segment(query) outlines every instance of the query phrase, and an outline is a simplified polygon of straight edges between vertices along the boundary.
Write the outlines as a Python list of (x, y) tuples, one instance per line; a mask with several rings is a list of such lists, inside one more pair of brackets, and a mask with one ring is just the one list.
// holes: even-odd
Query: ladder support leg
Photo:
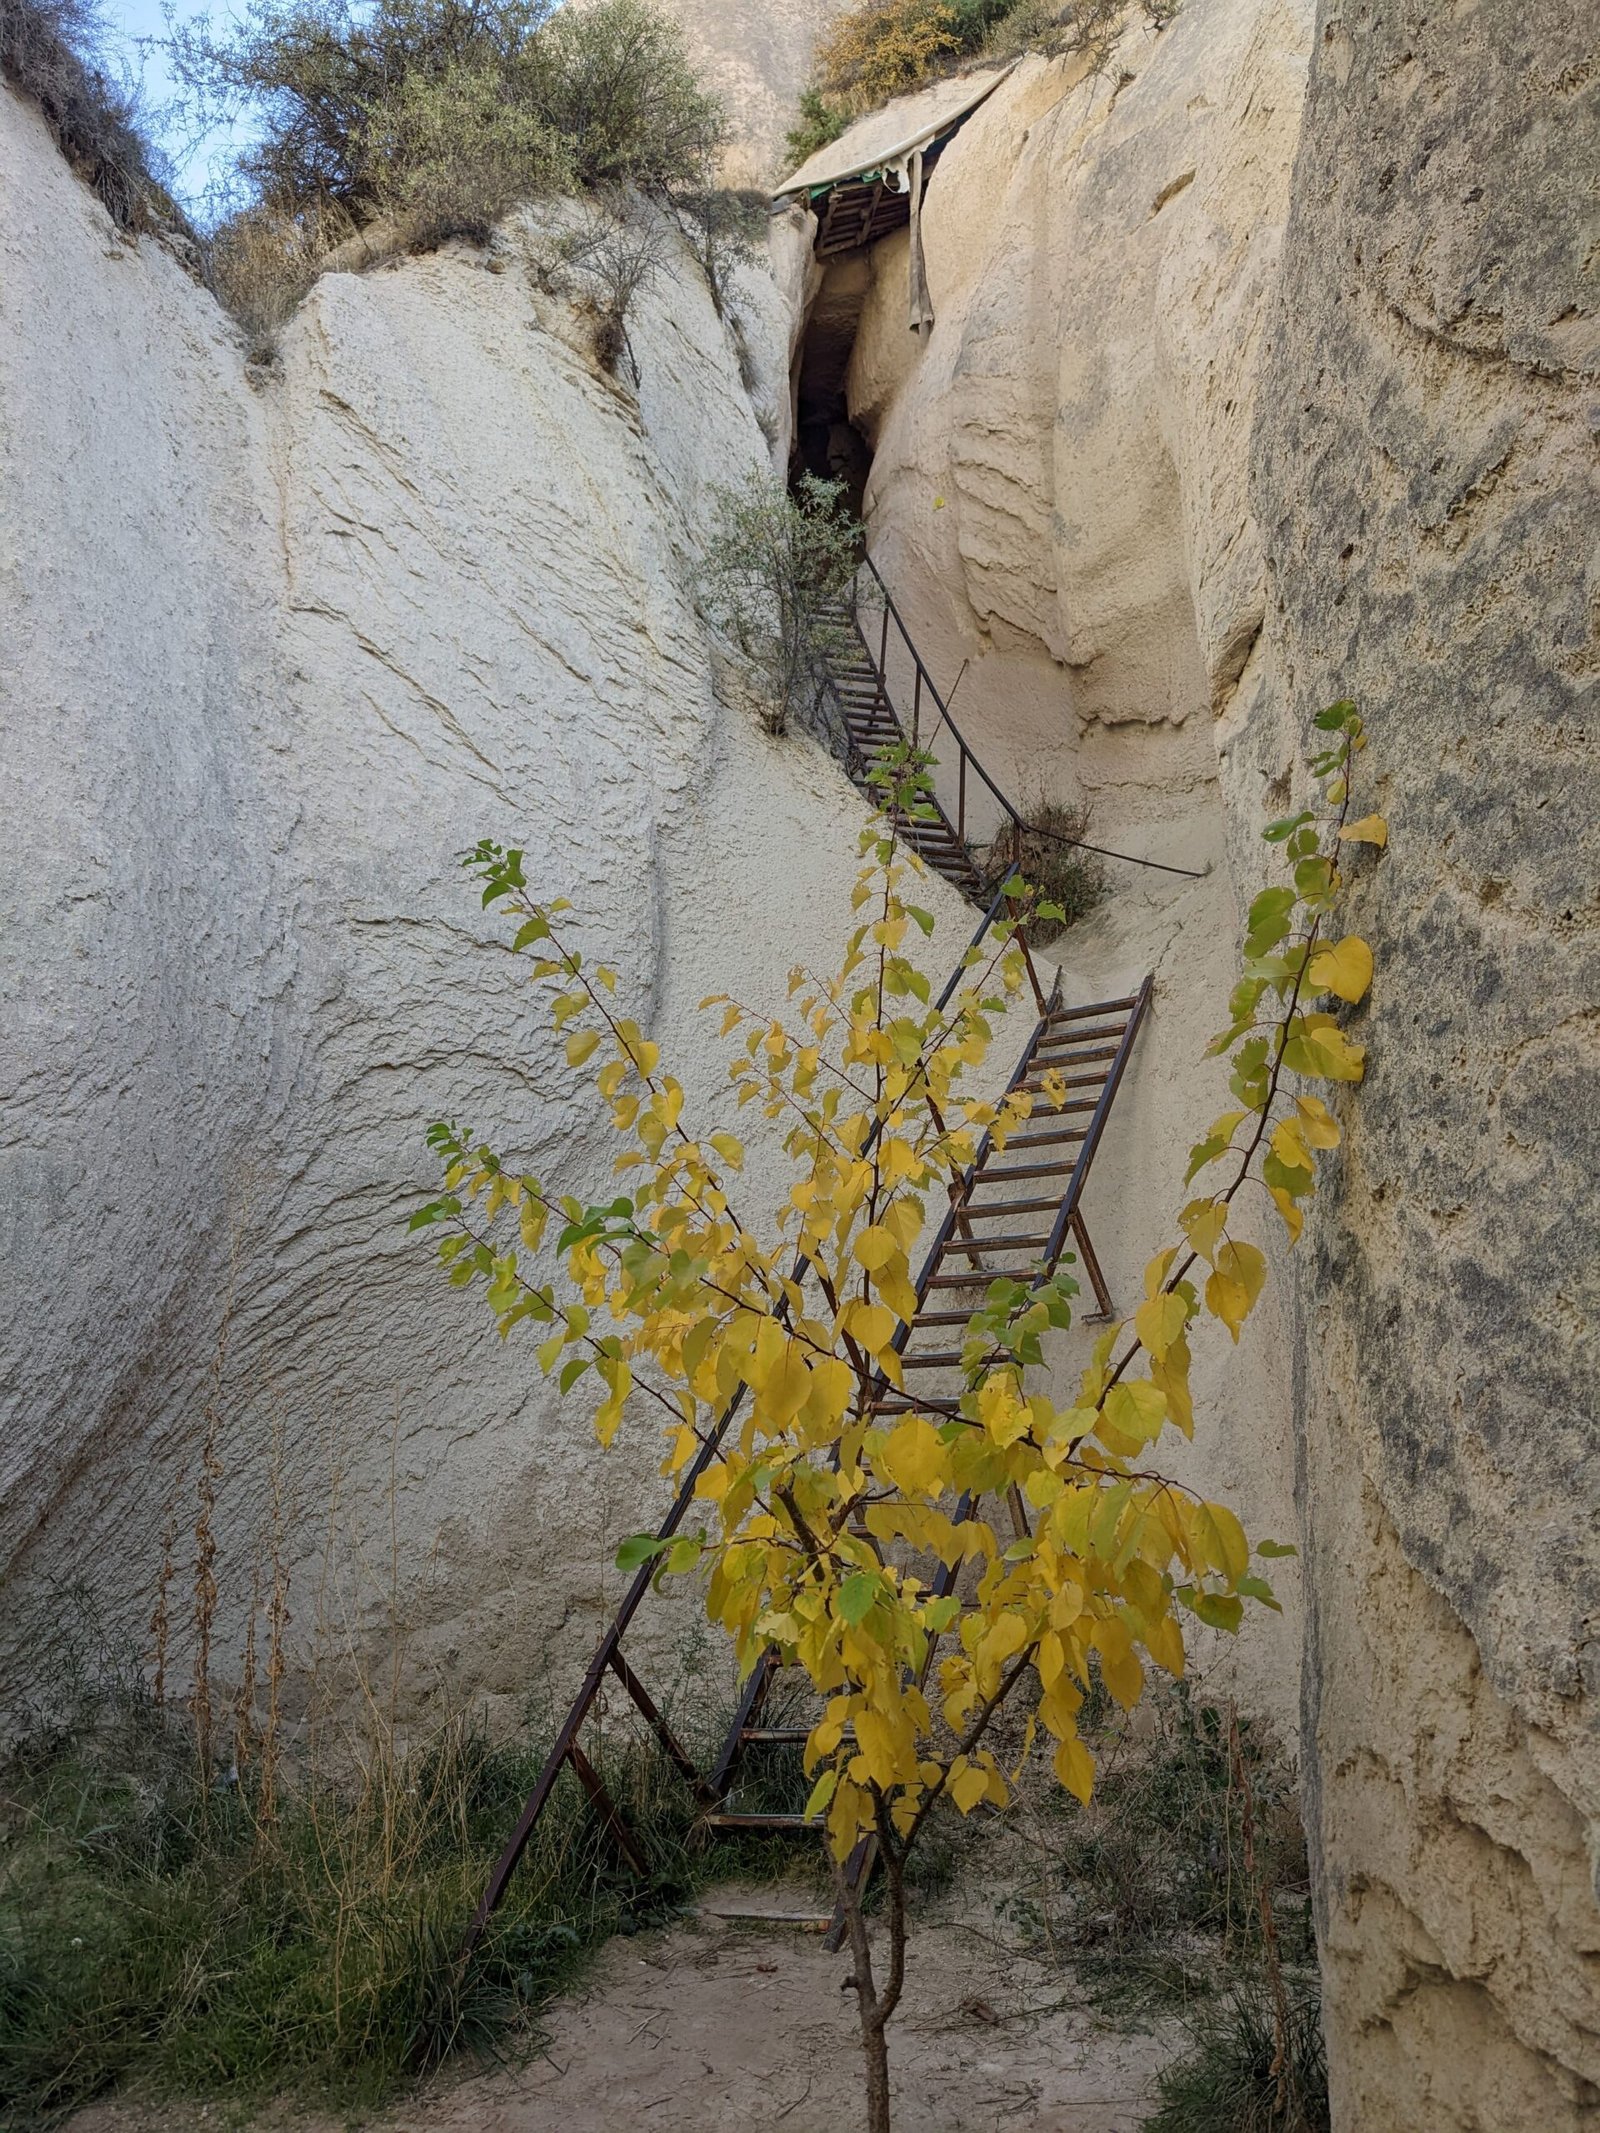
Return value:
[(649, 1865), (625, 1824), (603, 1781), (575, 1740), (568, 1749), (568, 1758), (606, 1829), (634, 1872), (642, 1878), (649, 1878)]
[(1111, 1297), (1081, 1213), (1074, 1208), (1070, 1221), (1071, 1232), (1077, 1244), (1083, 1265), (1088, 1274), (1097, 1304), (1096, 1316), (1108, 1320), (1113, 1314)]

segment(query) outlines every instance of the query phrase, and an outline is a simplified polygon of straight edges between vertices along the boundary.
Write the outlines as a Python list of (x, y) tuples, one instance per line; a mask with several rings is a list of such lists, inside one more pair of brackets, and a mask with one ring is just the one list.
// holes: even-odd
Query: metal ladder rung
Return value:
[(1138, 1004), (1138, 994), (1124, 998), (1068, 1008), (1052, 1009), (1043, 1019), (1051, 1024), (1132, 1009)]
[[(960, 1214), (978, 1219), (1000, 1219), (1030, 1213), (1055, 1211), (1060, 1208), (1062, 1195), (1018, 1200), (1002, 1200), (985, 1206), (975, 1203), (970, 1197), (961, 1203)], [(1057, 1175), (1065, 1182), (1070, 1176), (1070, 1166), (1042, 1166), (1035, 1171), (1029, 1170), (1006, 1173), (983, 1173), (974, 1183), (973, 1190), (993, 1176)]]

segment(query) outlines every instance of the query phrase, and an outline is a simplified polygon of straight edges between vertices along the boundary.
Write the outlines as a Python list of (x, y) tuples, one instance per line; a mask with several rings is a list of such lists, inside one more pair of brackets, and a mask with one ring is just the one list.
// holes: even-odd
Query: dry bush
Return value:
[(754, 261), (766, 232), (770, 203), (767, 193), (755, 190), (718, 188), (675, 192), (670, 203), (684, 240), (703, 276), (719, 317), (726, 316), (737, 267)]
[(1020, 837), (1008, 826), (989, 849), (983, 863), (986, 875), (996, 887), (1013, 871), (1019, 871), (1041, 892), (1044, 902), (1061, 910), (1061, 919), (1037, 919), (1029, 928), (1029, 938), (1036, 946), (1046, 946), (1093, 910), (1105, 895), (1105, 880), (1099, 856), (1081, 847), (1090, 827), (1087, 809), (1050, 800), (1037, 791), (1022, 808), (1024, 824)]
[(955, 71), (973, 59), (1013, 57), (1031, 49), (1054, 56), (1087, 53), (1096, 72), (1103, 67), (1135, 8), (1158, 29), (1175, 15), (1180, 0), (867, 0), (838, 17), (818, 48), (812, 81), (802, 93), (797, 122), (787, 141), (797, 163), (839, 136), (854, 117)]
[(96, 0), (0, 0), (0, 76), (38, 105), (66, 160), (91, 188), (119, 226), (132, 231), (159, 226), (184, 227), (184, 218), (156, 172), (155, 157), (136, 126), (134, 96), (113, 80), (104, 59), (104, 24)]
[(963, 45), (954, 8), (944, 0), (871, 0), (869, 5), (846, 12), (819, 44), (816, 62), (817, 86), (829, 102), (865, 110), (920, 85), (962, 54)]
[[(555, 8), (551, 0), (247, 0), (244, 17), (219, 31), (203, 16), (175, 29), (168, 45), (192, 124), (203, 127), (250, 118), (257, 134), (238, 162), (250, 204), (220, 232), (215, 285), (257, 339), (267, 340), (311, 283), (330, 220), (347, 233), (380, 223), (410, 249), (427, 249), (455, 235), (482, 241), (518, 201), (576, 191), (705, 194), (724, 131), (722, 108), (694, 80), (680, 28), (644, 0), (597, 0), (593, 6)], [(636, 218), (611, 216), (590, 273), (603, 359), (614, 369), (624, 353), (627, 300), (664, 255)], [(727, 247), (719, 223), (716, 266)]]
[(318, 277), (328, 253), (354, 233), (350, 216), (330, 203), (294, 214), (262, 206), (239, 213), (221, 227), (209, 246), (209, 271), (213, 291), (244, 329), (250, 359), (268, 362), (276, 354), (278, 335)]
[(361, 220), (388, 210), (416, 166), (428, 186), (438, 186), (441, 165), (489, 163), (522, 198), (571, 187), (630, 184), (649, 190), (707, 185), (726, 127), (720, 105), (698, 87), (679, 28), (643, 0), (598, 0), (594, 6), (555, 9), (547, 0), (249, 0), (242, 19), (221, 30), (203, 16), (173, 30), (172, 63), (194, 122), (209, 126), (248, 115), (260, 129), (238, 166), (257, 199), (294, 205), (333, 200)]
[(592, 320), (594, 357), (607, 374), (616, 375), (626, 355), (637, 384), (640, 373), (627, 336), (627, 319), (637, 298), (670, 263), (674, 247), (673, 225), (663, 214), (635, 193), (608, 193), (585, 203), (579, 225), (560, 242), (559, 255), (567, 289), (575, 295)]
[(455, 236), (485, 243), (498, 222), (520, 198), (570, 188), (575, 174), (565, 143), (535, 112), (503, 96), (500, 78), (486, 65), (462, 66), (440, 79), (411, 74), (376, 108), (362, 141), (375, 210), (399, 225), (410, 248), (428, 250)]

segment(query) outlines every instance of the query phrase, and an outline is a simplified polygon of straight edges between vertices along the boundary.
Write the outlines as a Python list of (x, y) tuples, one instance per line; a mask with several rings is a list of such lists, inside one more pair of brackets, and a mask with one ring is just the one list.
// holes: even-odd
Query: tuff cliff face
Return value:
[(707, 84), (722, 98), (730, 120), (731, 139), (724, 157), (724, 174), (729, 184), (756, 187), (774, 184), (786, 170), (785, 136), (794, 122), (799, 86), (807, 79), (816, 42), (822, 30), (843, 8), (847, 0), (786, 0), (775, 6), (768, 0), (666, 0), (667, 9), (683, 26), (691, 54)]
[[(1349, 1106), (1350, 1144), (1309, 1237), (1285, 1262), (1294, 1368), (1213, 1377), (1221, 1437), (1200, 1452), (1263, 1526), (1294, 1483), (1305, 1541), (1302, 1759), (1316, 1844), (1336, 2125), (1345, 2133), (1576, 2128), (1600, 2111), (1600, 1917), (1592, 1879), (1600, 1774), (1595, 1728), (1595, 1329), (1596, 1026), (1595, 457), (1600, 351), (1590, 170), (1600, 147), (1594, 60), (1573, 10), (1308, 8), (1275, 0), (1191, 0), (1168, 30), (1129, 32), (1098, 80), (1063, 62), (1026, 61), (943, 152), (923, 214), (936, 326), (920, 341), (907, 330), (905, 239), (826, 269), (801, 351), (872, 455), (865, 495), (874, 548), (940, 680), (961, 678), (957, 716), (1004, 784), (1088, 798), (1100, 837), (1155, 856), (1226, 855), (1204, 888), (1123, 890), (1070, 952), (1081, 960), (1149, 942), (1163, 980), (1162, 1069), (1115, 1197), (1128, 1280), (1198, 1098), (1184, 1071), (1228, 967), (1238, 904), (1263, 878), (1257, 831), (1294, 793), (1310, 714), (1347, 693), (1369, 714), (1371, 799), (1394, 823), (1389, 854), (1360, 875), (1353, 917), (1379, 955), (1368, 1081)], [(798, 217), (783, 236), (796, 286), (807, 235)]]
[[(717, 658), (693, 604), (697, 546), (712, 488), (768, 461), (731, 336), (684, 258), (630, 320), (638, 392), (597, 372), (581, 319), (530, 279), (517, 221), (485, 253), (461, 247), (369, 275), (328, 275), (285, 335), (281, 371), (251, 385), (236, 337), (211, 300), (153, 240), (123, 246), (28, 110), (0, 96), (4, 248), (0, 476), (7, 777), (3, 1202), (6, 1210), (3, 1477), (8, 1693), (33, 1685), (15, 1650), (54, 1583), (84, 1575), (120, 1622), (148, 1618), (167, 1504), (188, 1527), (206, 1409), (219, 1412), (225, 1652), (264, 1529), (275, 1436), (293, 1503), (297, 1636), (310, 1633), (329, 1500), (339, 1503), (341, 1609), (379, 1606), (392, 1458), (414, 1679), (463, 1697), (582, 1670), (618, 1536), (655, 1517), (662, 1487), (650, 1432), (603, 1460), (583, 1419), (543, 1390), (529, 1354), (447, 1289), (404, 1219), (438, 1174), (419, 1137), (430, 1117), (457, 1117), (583, 1195), (610, 1182), (606, 1136), (457, 863), (482, 835), (526, 847), (529, 878), (566, 897), (697, 1096), (719, 1078), (695, 1004), (713, 990), (780, 1005), (790, 964), (832, 956), (846, 929), (863, 804), (819, 750), (766, 739), (749, 710), (720, 699)], [(771, 279), (754, 274), (738, 298), (757, 366), (781, 377), (781, 331)], [(940, 973), (971, 926), (964, 905), (933, 882)]]
[(1600, 419), (1600, 228), (1586, 183), (1600, 158), (1600, 85), (1591, 26), (1564, 6), (1345, 10), (1324, 0), (1255, 427), (1251, 490), (1270, 571), (1263, 707), (1239, 732), (1239, 757), (1286, 761), (1289, 737), (1330, 694), (1356, 694), (1373, 712), (1372, 773), (1394, 832), (1384, 865), (1360, 886), (1357, 915), (1385, 974), (1368, 1023), (1371, 1063), (1335, 1192), (1319, 1213), (1300, 1277), (1299, 1409), (1308, 1506), (1307, 1766), (1322, 1863), (1330, 2042), (1344, 2125), (1454, 2130), (1579, 2126), (1600, 2112), (1600, 1920), (1593, 1876), (1600, 1793), (1596, 1392), (1600, 1385), (1600, 1143), (1593, 1092), (1600, 1063), (1600, 570), (1595, 442)]

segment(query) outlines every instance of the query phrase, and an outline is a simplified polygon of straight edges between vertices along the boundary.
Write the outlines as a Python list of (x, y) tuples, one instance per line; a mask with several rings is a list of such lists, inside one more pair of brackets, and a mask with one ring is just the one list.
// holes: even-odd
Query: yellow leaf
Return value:
[(1269, 1188), (1272, 1197), (1283, 1217), (1291, 1244), (1298, 1242), (1303, 1229), (1303, 1213), (1288, 1193), (1282, 1187), (1274, 1186)]
[(1364, 997), (1371, 985), (1373, 973), (1373, 958), (1369, 945), (1358, 935), (1348, 935), (1335, 945), (1319, 948), (1312, 958), (1308, 969), (1308, 981), (1315, 990), (1330, 992), (1349, 1003), (1357, 1003)]
[(1369, 843), (1380, 848), (1386, 846), (1388, 833), (1386, 820), (1381, 814), (1373, 813), (1343, 827), (1339, 833), (1340, 841)]
[(965, 1815), (984, 1799), (988, 1790), (988, 1774), (980, 1767), (963, 1759), (958, 1759), (963, 1766), (953, 1774), (947, 1788), (959, 1811)]
[(710, 1137), (711, 1144), (716, 1152), (731, 1169), (737, 1171), (743, 1168), (744, 1152), (743, 1145), (734, 1135), (724, 1132), (714, 1132)]
[(1199, 1199), (1188, 1204), (1181, 1213), (1179, 1221), (1194, 1251), (1208, 1261), (1212, 1261), (1227, 1221), (1227, 1208), (1220, 1200)]
[(1309, 1148), (1331, 1149), (1340, 1145), (1341, 1129), (1320, 1098), (1313, 1096), (1303, 1096), (1296, 1099), (1296, 1108), (1299, 1115), (1303, 1137)]
[(591, 1030), (574, 1032), (566, 1041), (566, 1057), (570, 1066), (579, 1067), (588, 1059), (598, 1046), (600, 1040), (598, 1032)]
[(903, 1273), (884, 1271), (877, 1276), (877, 1293), (902, 1322), (909, 1325), (916, 1316), (918, 1304), (915, 1288)]
[(1175, 1293), (1162, 1293), (1148, 1300), (1137, 1308), (1134, 1320), (1136, 1335), (1155, 1361), (1162, 1360), (1175, 1340), (1181, 1336), (1187, 1321), (1187, 1307), (1182, 1296)]
[(1205, 1503), (1196, 1507), (1194, 1522), (1196, 1537), (1211, 1566), (1234, 1582), (1247, 1573), (1250, 1556), (1249, 1545), (1239, 1520), (1225, 1505)]
[(1165, 1397), (1169, 1417), (1185, 1436), (1192, 1438), (1194, 1433), (1194, 1414), (1189, 1383), (1190, 1353), (1186, 1339), (1180, 1338), (1172, 1343), (1165, 1358), (1151, 1366), (1151, 1380)]
[(1166, 1401), (1157, 1387), (1147, 1380), (1124, 1380), (1107, 1393), (1097, 1434), (1110, 1449), (1124, 1456), (1131, 1455), (1157, 1436), (1166, 1418)]
[(898, 1423), (874, 1462), (900, 1490), (911, 1496), (936, 1494), (946, 1478), (947, 1454), (932, 1423), (922, 1416), (912, 1416)]
[(978, 1393), (977, 1400), (979, 1418), (991, 1438), (1003, 1447), (1009, 1446), (1027, 1433), (1032, 1418), (1028, 1407), (1019, 1399), (1015, 1385), (1006, 1373), (996, 1372), (985, 1380)]
[(1088, 1805), (1092, 1795), (1095, 1773), (1094, 1758), (1078, 1738), (1074, 1736), (1061, 1742), (1054, 1758), (1055, 1773), (1061, 1784), (1084, 1805)]
[(858, 1301), (851, 1304), (844, 1315), (846, 1331), (872, 1356), (880, 1359), (891, 1344), (896, 1330), (896, 1320), (889, 1310), (879, 1304), (865, 1304)]
[(786, 1428), (801, 1410), (810, 1392), (809, 1374), (799, 1343), (787, 1342), (782, 1358), (768, 1376), (759, 1398), (759, 1410), (763, 1419), (775, 1428)]
[(1259, 1297), (1265, 1281), (1266, 1265), (1264, 1255), (1253, 1245), (1229, 1242), (1218, 1248), (1214, 1272), (1207, 1281), (1205, 1295), (1208, 1309), (1228, 1326), (1233, 1339), (1237, 1342), (1242, 1324)]
[(865, 1229), (855, 1241), (853, 1248), (855, 1259), (871, 1273), (891, 1263), (902, 1252), (899, 1243), (886, 1227), (875, 1225)]
[(1144, 1277), (1146, 1299), (1152, 1299), (1158, 1296), (1162, 1289), (1177, 1253), (1177, 1247), (1169, 1247), (1151, 1259), (1147, 1264)]
[(1318, 1013), (1298, 1017), (1298, 1030), (1284, 1045), (1283, 1060), (1289, 1070), (1317, 1078), (1354, 1082), (1361, 1080), (1364, 1068), (1365, 1047), (1351, 1042), (1328, 1015)]

